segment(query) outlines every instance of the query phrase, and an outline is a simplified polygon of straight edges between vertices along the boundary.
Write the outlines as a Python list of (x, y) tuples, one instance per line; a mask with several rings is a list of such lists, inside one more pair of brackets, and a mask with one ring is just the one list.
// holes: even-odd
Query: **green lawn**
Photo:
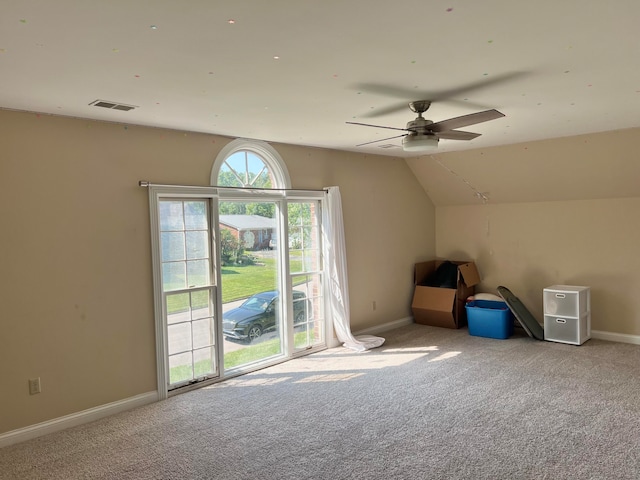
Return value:
[[(226, 353), (224, 356), (224, 363), (225, 369), (229, 369), (239, 365), (243, 365), (255, 361), (264, 359), (281, 353), (280, 346), (280, 341), (277, 337), (254, 345), (248, 345), (241, 349)], [(307, 336), (307, 332), (305, 330), (294, 333), (294, 347), (301, 348), (309, 344), (309, 340), (313, 344), (313, 333), (310, 334), (310, 340)]]
[(248, 297), (259, 292), (275, 289), (276, 283), (276, 270), (275, 259), (271, 258), (259, 259), (260, 263), (255, 265), (239, 266), (226, 266), (221, 268), (222, 298), (222, 302), (227, 303), (236, 300)]
[[(222, 267), (221, 271), (222, 293), (222, 302), (226, 303), (240, 299), (247, 298), (252, 295), (263, 291), (274, 290), (276, 287), (276, 269), (275, 258), (258, 258), (259, 263), (255, 265)], [(297, 272), (301, 267), (301, 260), (290, 258), (290, 269)]]
[(233, 367), (250, 363), (254, 361), (265, 359), (274, 355), (281, 353), (280, 342), (278, 338), (274, 338), (254, 345), (249, 345), (241, 349), (226, 353), (225, 352), (224, 359), (225, 369), (229, 369)]
[[(224, 368), (228, 370), (234, 367), (265, 359), (281, 353), (280, 342), (278, 338), (274, 338), (254, 345), (248, 345), (241, 349), (226, 353), (224, 356)], [(182, 365), (171, 368), (170, 373), (170, 383), (175, 383), (193, 378), (190, 365)], [(195, 378), (211, 373), (211, 362), (208, 360), (202, 360), (193, 364)], [(294, 344), (299, 348), (307, 344), (307, 335), (305, 331), (294, 333)]]

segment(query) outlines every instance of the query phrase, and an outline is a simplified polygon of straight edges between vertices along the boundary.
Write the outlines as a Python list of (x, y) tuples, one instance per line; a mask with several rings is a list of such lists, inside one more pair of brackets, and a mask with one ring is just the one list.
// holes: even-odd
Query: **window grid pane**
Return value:
[(207, 288), (192, 292), (170, 293), (165, 295), (165, 307), (167, 311), (167, 338), (171, 384), (181, 383), (217, 373), (215, 350), (215, 326), (213, 312), (213, 288)]
[[(161, 200), (159, 204), (160, 246), (164, 300), (167, 323), (167, 336), (169, 379), (170, 385), (180, 384), (215, 374), (217, 370), (215, 351), (215, 330), (213, 300), (213, 289), (211, 285), (211, 256), (209, 226), (209, 211), (208, 200)], [(193, 291), (184, 290), (198, 287), (206, 287)]]
[(255, 188), (272, 188), (273, 184), (273, 174), (267, 165), (260, 157), (249, 151), (237, 151), (226, 159), (220, 169), (218, 176), (218, 185), (223, 186)]

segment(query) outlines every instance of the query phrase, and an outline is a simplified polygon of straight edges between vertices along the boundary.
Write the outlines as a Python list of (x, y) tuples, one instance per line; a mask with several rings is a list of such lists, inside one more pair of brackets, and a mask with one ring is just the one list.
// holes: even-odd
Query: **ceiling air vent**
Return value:
[(95, 100), (88, 105), (116, 110), (125, 111), (129, 111), (139, 107), (107, 101), (101, 100)]

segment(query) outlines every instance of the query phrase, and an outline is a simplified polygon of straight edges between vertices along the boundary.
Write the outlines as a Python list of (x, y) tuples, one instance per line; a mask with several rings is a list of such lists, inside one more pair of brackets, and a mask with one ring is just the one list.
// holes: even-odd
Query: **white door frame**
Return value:
[[(222, 326), (222, 298), (221, 289), (216, 287), (221, 284), (220, 261), (220, 240), (217, 234), (219, 222), (218, 201), (248, 201), (275, 201), (280, 207), (281, 213), (279, 220), (281, 234), (286, 233), (286, 210), (287, 200), (321, 200), (321, 208), (324, 208), (323, 196), (321, 192), (298, 190), (285, 191), (281, 190), (266, 191), (262, 190), (252, 190), (250, 196), (239, 194), (242, 189), (231, 189), (211, 187), (147, 184), (149, 191), (153, 277), (155, 330), (156, 334), (157, 390), (159, 400), (169, 398), (168, 342), (165, 306), (163, 300), (161, 254), (159, 232), (159, 220), (158, 207), (160, 199), (207, 199), (211, 200), (210, 225), (212, 236), (212, 273), (211, 280), (214, 285), (215, 299), (214, 317), (216, 321), (216, 357), (218, 368), (218, 377), (210, 380), (215, 381), (226, 378), (224, 370), (223, 348), (219, 348), (223, 341)], [(287, 330), (284, 340), (283, 358), (273, 363), (279, 363), (295, 357), (332, 346), (333, 328), (325, 314), (324, 345), (305, 352), (293, 352), (293, 333)], [(281, 245), (281, 261), (283, 289), (290, 297), (291, 285), (288, 264), (287, 245)], [(323, 278), (326, 286), (327, 275), (323, 274)], [(291, 311), (291, 305), (286, 304), (286, 309)], [(326, 306), (326, 295), (324, 299)]]

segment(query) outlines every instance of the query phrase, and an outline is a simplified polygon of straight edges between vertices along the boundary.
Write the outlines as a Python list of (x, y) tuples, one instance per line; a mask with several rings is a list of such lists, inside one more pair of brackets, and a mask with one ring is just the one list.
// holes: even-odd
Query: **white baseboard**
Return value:
[[(624, 343), (640, 345), (640, 336), (638, 335), (623, 334), (605, 331), (591, 330), (591, 338), (622, 343)], [(414, 323), (413, 317), (405, 317), (405, 318), (390, 322), (377, 326), (358, 331), (353, 333), (354, 336), (368, 334), (373, 335), (397, 328)]]
[(0, 448), (66, 429), (72, 427), (87, 423), (118, 413), (137, 407), (152, 403), (158, 400), (158, 393), (153, 391), (85, 410), (61, 417), (15, 430), (0, 434)]
[(622, 334), (602, 331), (592, 330), (591, 333), (591, 338), (610, 341), (622, 343), (626, 343), (640, 345), (640, 336), (636, 335)]
[(414, 323), (413, 317), (407, 317), (397, 320), (373, 327), (368, 328), (353, 333), (354, 336), (361, 335), (373, 335), (377, 334), (407, 325)]

